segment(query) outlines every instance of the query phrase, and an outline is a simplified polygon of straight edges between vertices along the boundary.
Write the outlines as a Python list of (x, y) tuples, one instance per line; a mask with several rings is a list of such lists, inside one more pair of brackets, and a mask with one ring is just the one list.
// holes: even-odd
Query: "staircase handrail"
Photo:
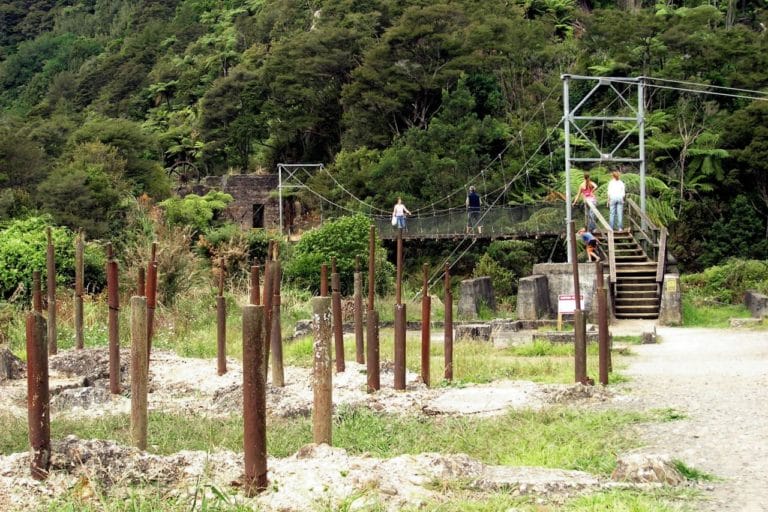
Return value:
[(598, 221), (603, 232), (607, 234), (608, 244), (607, 242), (609, 264), (610, 282), (612, 284), (616, 283), (617, 276), (616, 267), (614, 236), (612, 228), (599, 211), (595, 203), (586, 201), (585, 203)]
[(658, 251), (657, 258), (657, 265), (656, 278), (657, 284), (661, 285), (663, 281), (666, 263), (666, 255), (667, 229), (663, 227), (660, 230)]

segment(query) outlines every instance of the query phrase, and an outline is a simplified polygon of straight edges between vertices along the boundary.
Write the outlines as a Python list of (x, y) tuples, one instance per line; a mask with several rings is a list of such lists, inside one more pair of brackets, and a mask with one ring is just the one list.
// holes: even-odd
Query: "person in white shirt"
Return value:
[(400, 229), (405, 229), (406, 225), (406, 221), (405, 217), (407, 213), (407, 215), (411, 215), (411, 213), (402, 202), (402, 198), (398, 197), (397, 202), (394, 207), (392, 216), (396, 219), (396, 227)]
[(621, 180), (620, 174), (617, 170), (612, 173), (612, 180), (609, 181), (607, 193), (608, 197), (609, 217), (609, 223), (613, 231), (623, 231), (623, 206), (625, 194), (625, 185)]

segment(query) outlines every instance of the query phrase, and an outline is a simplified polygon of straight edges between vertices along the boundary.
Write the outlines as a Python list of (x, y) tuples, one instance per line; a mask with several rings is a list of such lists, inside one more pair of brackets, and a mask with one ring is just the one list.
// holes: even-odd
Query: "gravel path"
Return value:
[(660, 344), (632, 347), (637, 356), (628, 359), (629, 367), (626, 373), (632, 377), (629, 387), (640, 406), (650, 408), (672, 408), (684, 414), (684, 420), (666, 422), (645, 428), (642, 435), (650, 448), (665, 452), (682, 461), (688, 466), (716, 476), (722, 480), (714, 482), (697, 509), (708, 512), (738, 511), (743, 512), (768, 511), (768, 370), (768, 331), (680, 328), (657, 328)]

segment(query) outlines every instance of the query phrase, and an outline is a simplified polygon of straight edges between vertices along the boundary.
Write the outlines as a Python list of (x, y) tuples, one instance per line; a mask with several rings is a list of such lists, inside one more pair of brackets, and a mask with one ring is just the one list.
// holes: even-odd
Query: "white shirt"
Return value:
[(405, 211), (406, 209), (404, 204), (396, 204), (394, 207), (394, 215), (400, 217), (405, 215)]
[(607, 193), (610, 200), (622, 200), (625, 195), (625, 184), (621, 180), (611, 179), (608, 185)]

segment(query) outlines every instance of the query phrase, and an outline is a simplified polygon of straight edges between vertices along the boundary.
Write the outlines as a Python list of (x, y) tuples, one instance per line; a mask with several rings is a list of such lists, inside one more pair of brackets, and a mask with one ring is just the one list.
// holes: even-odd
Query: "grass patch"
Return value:
[(682, 301), (683, 313), (683, 324), (687, 327), (698, 327), (725, 328), (729, 327), (729, 320), (732, 318), (743, 318), (752, 316), (749, 311), (744, 305), (736, 305), (716, 303), (700, 300), (685, 294)]
[[(560, 408), (543, 411), (517, 411), (493, 418), (406, 417), (380, 414), (368, 410), (342, 407), (334, 419), (333, 445), (347, 449), (352, 454), (369, 453), (376, 457), (389, 458), (404, 454), (416, 454), (424, 452), (465, 453), (489, 464), (575, 469), (606, 475), (614, 469), (615, 454), (637, 446), (637, 442), (625, 427), (652, 419), (647, 415), (615, 411), (591, 412)], [(151, 413), (149, 420), (148, 445), (152, 453), (169, 454), (184, 450), (215, 451), (219, 448), (240, 452), (243, 444), (242, 418), (235, 416), (223, 419), (194, 417), (162, 413)], [(72, 434), (84, 439), (111, 439), (125, 445), (130, 445), (129, 417), (124, 415), (91, 419), (52, 419), (52, 439), (59, 439)], [(268, 451), (271, 456), (286, 457), (312, 441), (310, 418), (272, 419), (268, 425)], [(8, 427), (0, 436), (0, 448), (4, 454), (27, 450), (26, 428), (22, 418), (1, 418)]]
[(679, 473), (688, 480), (695, 481), (714, 481), (718, 479), (715, 476), (710, 474), (688, 466), (682, 460), (673, 460), (673, 464)]

